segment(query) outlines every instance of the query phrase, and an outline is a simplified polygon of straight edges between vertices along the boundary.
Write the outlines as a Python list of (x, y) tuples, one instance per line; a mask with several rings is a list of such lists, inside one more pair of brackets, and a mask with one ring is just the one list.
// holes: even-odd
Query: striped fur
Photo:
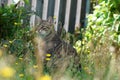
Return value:
[(50, 68), (53, 69), (53, 73), (55, 70), (55, 72), (57, 71), (62, 73), (66, 72), (65, 71), (70, 65), (71, 64), (73, 63), (72, 67), (73, 66), (74, 68), (74, 64), (77, 65), (78, 65), (76, 68), (79, 68), (79, 63), (79, 58), (78, 54), (77, 54), (75, 49), (69, 44), (68, 44), (60, 38), (54, 28), (54, 25), (50, 19), (51, 19), (51, 18), (47, 20), (40, 20), (39, 26), (38, 24), (36, 30), (38, 36), (43, 39), (43, 42), (44, 40), (46, 44), (45, 53), (49, 53), (51, 56), (49, 61), (46, 61), (45, 59), (45, 65)]

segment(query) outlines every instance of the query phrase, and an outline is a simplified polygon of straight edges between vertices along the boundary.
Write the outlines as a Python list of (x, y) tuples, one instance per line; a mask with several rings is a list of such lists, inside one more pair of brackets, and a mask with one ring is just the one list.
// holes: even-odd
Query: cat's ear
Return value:
[(49, 19), (47, 20), (49, 23), (53, 23), (53, 18), (51, 16), (47, 18)]
[(35, 15), (35, 26), (38, 26), (42, 21), (42, 20), (39, 16)]

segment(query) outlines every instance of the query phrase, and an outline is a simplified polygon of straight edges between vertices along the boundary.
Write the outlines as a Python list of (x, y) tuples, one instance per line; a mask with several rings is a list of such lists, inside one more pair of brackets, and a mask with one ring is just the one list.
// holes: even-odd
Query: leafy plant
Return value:
[[(92, 80), (96, 78), (102, 80), (110, 80), (111, 77), (114, 80), (116, 79), (114, 78), (118, 78), (117, 80), (119, 80), (119, 78), (119, 77), (115, 75), (120, 73), (120, 71), (116, 72), (111, 70), (114, 68), (119, 66), (115, 66), (113, 67), (114, 64), (117, 64), (117, 62), (111, 62), (115, 59), (119, 61), (118, 59), (120, 51), (120, 13), (119, 15), (120, 10), (118, 9), (120, 1), (118, 0), (115, 1), (111, 0), (100, 0), (98, 4), (98, 5), (95, 6), (94, 9), (93, 13), (88, 15), (87, 18), (88, 18), (88, 22), (87, 27), (85, 33), (83, 33), (83, 39), (76, 42), (75, 47), (78, 53), (80, 54), (83, 71), (90, 71), (93, 75), (94, 75)], [(87, 73), (86, 73), (85, 75), (91, 75)], [(85, 67), (87, 67), (87, 70), (86, 69), (84, 70)], [(114, 77), (115, 76), (117, 77)]]
[(17, 37), (20, 36), (18, 37), (22, 36), (22, 33), (24, 33), (24, 29), (27, 28), (22, 26), (23, 24), (23, 22), (22, 22), (26, 17), (27, 19), (27, 15), (25, 9), (22, 7), (18, 7), (17, 9), (15, 5), (10, 5), (12, 6), (6, 6), (0, 7), (0, 39), (12, 39), (16, 38), (17, 35)]

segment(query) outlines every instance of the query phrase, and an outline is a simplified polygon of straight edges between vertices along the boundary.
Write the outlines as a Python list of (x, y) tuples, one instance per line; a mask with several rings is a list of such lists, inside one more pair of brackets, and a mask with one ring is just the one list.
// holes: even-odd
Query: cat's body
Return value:
[[(70, 65), (73, 64), (72, 67), (75, 67), (76, 66), (76, 68), (77, 68), (81, 67), (78, 65), (81, 64), (78, 62), (80, 62), (78, 54), (77, 54), (75, 49), (69, 44), (68, 44), (60, 38), (56, 31), (55, 32), (54, 25), (51, 20), (39, 20), (40, 23), (37, 25), (36, 30), (37, 37), (41, 38), (44, 42), (45, 43), (45, 47), (44, 50), (45, 54), (49, 54), (47, 53), (51, 54), (50, 60), (48, 61), (45, 60), (47, 58), (44, 58), (45, 65), (46, 66), (51, 69), (53, 73), (55, 72), (57, 74), (56, 72), (58, 72), (62, 74), (63, 74)], [(77, 65), (79, 66), (77, 66), (75, 65)]]

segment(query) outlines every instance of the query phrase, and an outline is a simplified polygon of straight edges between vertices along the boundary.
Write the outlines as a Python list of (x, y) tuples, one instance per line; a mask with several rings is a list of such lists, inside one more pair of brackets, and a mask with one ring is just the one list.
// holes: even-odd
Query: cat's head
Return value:
[(40, 37), (44, 39), (46, 39), (54, 37), (54, 35), (58, 35), (56, 36), (61, 37), (63, 31), (65, 31), (62, 25), (62, 23), (59, 23), (58, 27), (57, 25), (57, 31), (55, 31), (55, 25), (54, 27), (55, 23), (56, 22), (54, 22), (52, 17), (50, 17), (46, 20), (42, 20), (39, 16), (36, 16), (35, 19), (35, 30), (37, 33), (37, 35), (38, 33)]
[(54, 25), (52, 17), (50, 17), (46, 20), (42, 20), (41, 18), (37, 16), (35, 20), (35, 26), (36, 24), (35, 28), (36, 26), (36, 32), (38, 36), (44, 39), (46, 39), (50, 38), (54, 36), (56, 32), (55, 33)]

